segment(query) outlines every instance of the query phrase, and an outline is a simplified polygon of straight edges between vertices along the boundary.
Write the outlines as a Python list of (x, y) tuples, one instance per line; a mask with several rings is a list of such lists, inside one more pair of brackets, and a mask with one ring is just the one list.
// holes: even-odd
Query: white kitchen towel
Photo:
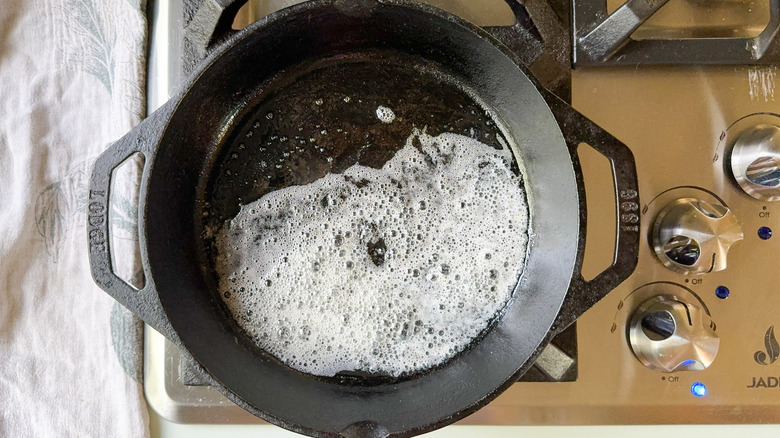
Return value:
[[(139, 349), (123, 333), (138, 334), (138, 326), (125, 323), (125, 311), (95, 285), (89, 274), (84, 213), (90, 167), (95, 157), (139, 122), (144, 110), (144, 54), (146, 27), (143, 0), (3, 0), (0, 10), (0, 437), (139, 437), (148, 436), (148, 417), (137, 370)], [(136, 219), (133, 199), (123, 199), (112, 207), (119, 239), (133, 239)]]

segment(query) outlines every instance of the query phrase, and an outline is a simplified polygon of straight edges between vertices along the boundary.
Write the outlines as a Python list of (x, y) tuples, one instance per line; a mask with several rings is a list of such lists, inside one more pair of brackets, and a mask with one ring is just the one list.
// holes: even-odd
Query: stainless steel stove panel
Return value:
[[(758, 235), (762, 226), (780, 230), (780, 204), (753, 199), (740, 188), (730, 173), (730, 154), (734, 141), (746, 129), (758, 123), (777, 122), (780, 106), (776, 98), (777, 66), (689, 66), (659, 67), (634, 65), (630, 67), (582, 68), (572, 74), (573, 105), (632, 148), (637, 160), (640, 183), (642, 230), (645, 239), (636, 273), (577, 321), (576, 381), (557, 383), (519, 382), (485, 408), (464, 420), (465, 424), (577, 424), (780, 423), (779, 368), (772, 327), (780, 325), (780, 235), (765, 241)], [(712, 319), (721, 345), (711, 366), (703, 371), (657, 372), (637, 360), (628, 341), (628, 323), (641, 303), (656, 295), (673, 295), (679, 300), (703, 307)], [(665, 268), (651, 247), (652, 227), (658, 213), (668, 204), (681, 198), (699, 199), (728, 206), (741, 224), (744, 238), (729, 250), (726, 270), (702, 275), (687, 275)], [(150, 405), (164, 417), (184, 423), (251, 423), (260, 421), (231, 404), (212, 388), (202, 385), (187, 370), (186, 359), (165, 339), (147, 327), (145, 387)], [(615, 209), (609, 184), (608, 163), (596, 153), (581, 153), (589, 207), (589, 220), (585, 275), (595, 275), (612, 259)], [(177, 34), (154, 34), (158, 41), (168, 40), (168, 44), (153, 46), (150, 62), (150, 107), (165, 102), (177, 85)], [(174, 1), (160, 1), (155, 6), (156, 20), (180, 29), (181, 9)], [(573, 355), (550, 349), (546, 373), (563, 375)], [(699, 398), (692, 393), (692, 385), (698, 381), (706, 386), (708, 394)], [(731, 294), (726, 300), (715, 295), (719, 286), (726, 286)], [(287, 6), (291, 1), (271, 1), (270, 5)], [(473, 2), (458, 2), (473, 8)]]

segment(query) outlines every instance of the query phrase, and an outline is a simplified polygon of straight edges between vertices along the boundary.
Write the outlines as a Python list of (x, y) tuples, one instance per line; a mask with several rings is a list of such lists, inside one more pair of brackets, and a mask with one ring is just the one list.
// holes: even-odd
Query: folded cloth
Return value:
[[(143, 0), (4, 0), (0, 9), (0, 437), (148, 437), (148, 417), (137, 366), (139, 362), (138, 324), (127, 324), (126, 312), (92, 282), (88, 265), (85, 209), (90, 165), (104, 149), (138, 123), (143, 114), (146, 27)], [(136, 238), (137, 204), (130, 196), (111, 207), (119, 239), (129, 242)], [(136, 182), (127, 182), (117, 193), (128, 192)], [(129, 265), (138, 267), (130, 254)]]

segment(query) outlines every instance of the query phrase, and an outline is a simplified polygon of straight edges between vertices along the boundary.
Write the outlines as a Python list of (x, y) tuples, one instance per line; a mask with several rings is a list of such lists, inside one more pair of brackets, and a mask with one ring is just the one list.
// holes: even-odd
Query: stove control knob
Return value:
[(768, 124), (760, 124), (744, 131), (738, 136), (731, 153), (731, 168), (736, 181), (745, 192), (756, 199), (767, 201), (780, 201), (780, 126)]
[(664, 208), (657, 217), (653, 226), (652, 239), (655, 253), (662, 263), (670, 269), (685, 274), (703, 274), (725, 270), (727, 266), (727, 252), (733, 244), (743, 239), (743, 234), (741, 226), (735, 215), (725, 206), (691, 198), (683, 198), (675, 201)]
[(719, 338), (715, 332), (715, 325), (711, 320), (709, 314), (698, 305), (687, 303), (671, 295), (658, 295), (644, 302), (638, 307), (632, 316), (629, 325), (629, 337), (630, 345), (636, 357), (647, 367), (662, 372), (689, 371), (701, 371), (710, 366), (717, 354), (719, 347)]

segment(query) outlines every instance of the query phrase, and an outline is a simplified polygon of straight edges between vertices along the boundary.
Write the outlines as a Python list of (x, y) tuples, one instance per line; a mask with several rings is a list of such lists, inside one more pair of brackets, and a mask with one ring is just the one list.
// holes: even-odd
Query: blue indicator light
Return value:
[(763, 240), (768, 240), (772, 237), (773, 233), (772, 229), (768, 227), (761, 227), (758, 231), (758, 236)]
[(696, 362), (693, 360), (687, 360), (683, 362), (680, 364), (683, 366), (689, 366), (694, 364)]
[(691, 392), (694, 396), (698, 397), (702, 397), (706, 395), (707, 391), (706, 387), (703, 383), (699, 382), (695, 382), (691, 387)]
[(718, 286), (715, 291), (716, 296), (721, 299), (725, 299), (729, 297), (730, 295), (730, 290), (725, 286)]

